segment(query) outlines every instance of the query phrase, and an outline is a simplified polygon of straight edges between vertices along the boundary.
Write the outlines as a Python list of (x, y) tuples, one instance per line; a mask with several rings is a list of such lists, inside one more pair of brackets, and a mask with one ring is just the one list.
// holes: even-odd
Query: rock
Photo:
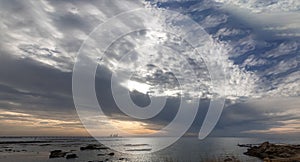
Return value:
[(292, 155), (288, 153), (282, 153), (278, 155), (279, 157), (286, 158), (290, 158)]
[(68, 154), (66, 157), (66, 159), (72, 159), (77, 158), (79, 157), (75, 154)]
[(151, 148), (144, 148), (140, 149), (126, 149), (126, 151), (151, 151), (153, 149)]
[(49, 157), (50, 158), (60, 158), (64, 157), (67, 153), (68, 152), (64, 152), (61, 150), (53, 150), (55, 151), (51, 151)]
[(229, 157), (231, 156), (226, 156), (226, 159), (225, 157), (224, 162), (241, 162), (235, 157), (233, 156)]
[(105, 156), (105, 154), (99, 153), (101, 154), (97, 154), (97, 156)]
[(111, 156), (114, 156), (116, 154), (112, 152), (107, 155)]
[(244, 154), (251, 156), (257, 157), (261, 159), (284, 159), (295, 158), (300, 155), (300, 147), (299, 149), (298, 145), (294, 145), (272, 144), (268, 142), (265, 142), (261, 144), (262, 145), (252, 147), (247, 150)]
[(91, 144), (85, 147), (80, 147), (80, 150), (97, 150), (104, 149), (108, 149), (108, 148), (102, 145), (98, 146), (100, 145)]
[(224, 158), (224, 162), (232, 162), (234, 160), (232, 158), (228, 157), (225, 159)]
[(265, 142), (261, 144), (258, 149), (262, 150), (260, 151), (265, 151), (270, 145), (270, 143), (269, 142)]

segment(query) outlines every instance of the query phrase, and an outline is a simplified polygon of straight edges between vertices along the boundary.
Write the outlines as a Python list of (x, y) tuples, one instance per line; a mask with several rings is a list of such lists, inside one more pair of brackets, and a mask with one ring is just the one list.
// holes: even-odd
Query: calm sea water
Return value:
[[(159, 140), (155, 140), (155, 138), (100, 138), (104, 142), (110, 141), (115, 147), (119, 147), (125, 150), (129, 153), (136, 153), (136, 151), (142, 151), (140, 155), (122, 153), (111, 150), (102, 150), (80, 151), (80, 147), (98, 143), (94, 138), (83, 138), (75, 137), (71, 138), (61, 137), (32, 137), (28, 138), (22, 137), (17, 137), (15, 138), (0, 138), (0, 157), (0, 161), (7, 162), (5, 161), (13, 162), (18, 161), (27, 162), (38, 161), (36, 162), (53, 161), (53, 162), (60, 161), (93, 161), (109, 159), (111, 161), (120, 161), (119, 158), (124, 158), (124, 161), (149, 162), (154, 161), (158, 162), (169, 161), (196, 162), (205, 161), (208, 159), (217, 159), (221, 157), (232, 156), (232, 155), (243, 161), (255, 162), (260, 160), (256, 158), (243, 155), (247, 148), (242, 148), (237, 146), (238, 143), (243, 144), (257, 144), (266, 141), (265, 139), (247, 138), (207, 138), (204, 140), (198, 140), (197, 138), (187, 137), (182, 138), (169, 147), (158, 152), (150, 153), (144, 149), (150, 149), (159, 145)], [(63, 158), (53, 159), (48, 158), (50, 150), (56, 150), (58, 149), (65, 151), (71, 151), (79, 156), (77, 159), (67, 160)], [(278, 139), (274, 139), (270, 142), (294, 143), (299, 141), (297, 141)], [(114, 152), (115, 156), (111, 157), (106, 155), (104, 156), (98, 156), (98, 154), (105, 153)], [(40, 141), (37, 143), (24, 143), (24, 141)], [(7, 144), (2, 142), (14, 141), (18, 143)], [(16, 141), (23, 141), (21, 144)], [(11, 152), (7, 150), (11, 148)]]

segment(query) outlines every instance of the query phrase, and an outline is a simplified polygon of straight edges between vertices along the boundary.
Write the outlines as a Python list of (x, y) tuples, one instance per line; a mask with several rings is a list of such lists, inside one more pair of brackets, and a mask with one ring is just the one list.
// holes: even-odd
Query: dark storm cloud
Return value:
[(6, 93), (14, 95), (21, 100), (24, 96), (24, 103), (31, 101), (26, 99), (32, 98), (32, 100), (39, 98), (40, 99), (52, 99), (58, 101), (62, 101), (58, 103), (54, 102), (50, 102), (45, 105), (52, 104), (48, 106), (65, 106), (71, 106), (71, 73), (66, 72), (62, 72), (56, 69), (42, 65), (30, 59), (23, 60), (21, 59), (17, 59), (2, 52), (1, 56), (0, 65), (0, 73), (1, 77), (0, 82), (2, 86), (0, 87), (5, 91), (1, 91), (2, 93)]

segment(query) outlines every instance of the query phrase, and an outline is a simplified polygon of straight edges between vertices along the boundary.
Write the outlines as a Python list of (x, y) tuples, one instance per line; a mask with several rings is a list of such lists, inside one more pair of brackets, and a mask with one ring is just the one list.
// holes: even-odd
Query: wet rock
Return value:
[(224, 162), (240, 162), (236, 157), (232, 156), (226, 156), (226, 159), (225, 157)]
[(3, 147), (1, 148), (11, 148), (13, 147), (5, 146)]
[(99, 145), (91, 144), (89, 145), (84, 147), (80, 147), (80, 150), (97, 150), (104, 149), (108, 149), (108, 148), (102, 145)]
[(126, 144), (123, 146), (130, 147), (134, 147), (145, 146), (149, 146), (149, 144)]
[(116, 154), (112, 152), (107, 155), (111, 156), (114, 156)]
[(66, 157), (66, 159), (72, 159), (77, 158), (79, 157), (75, 154), (68, 154)]
[(126, 149), (126, 151), (137, 151), (135, 152), (140, 151), (151, 151), (153, 149), (149, 148), (143, 148), (141, 149)]
[(49, 157), (50, 158), (59, 158), (66, 157), (64, 156), (68, 153), (67, 152), (63, 152), (62, 150), (53, 150), (55, 151), (51, 151)]

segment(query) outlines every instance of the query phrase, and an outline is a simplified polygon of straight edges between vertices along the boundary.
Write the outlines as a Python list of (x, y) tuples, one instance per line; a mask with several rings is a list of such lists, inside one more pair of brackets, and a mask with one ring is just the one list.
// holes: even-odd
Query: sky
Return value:
[[(155, 0), (151, 1), (133, 0), (81, 1), (55, 0), (27, 1), (1, 0), (0, 5), (0, 115), (0, 136), (46, 135), (86, 136), (95, 131), (98, 136), (106, 136), (115, 132), (113, 127), (138, 135), (155, 133), (172, 121), (180, 106), (180, 97), (187, 98), (192, 101), (199, 98), (201, 103), (197, 105), (198, 111), (195, 115), (195, 120), (185, 135), (197, 135), (208, 110), (209, 102), (214, 95), (224, 97), (226, 101), (222, 115), (211, 136), (299, 136), (300, 130), (299, 96), (300, 92), (300, 2), (296, 0), (200, 0), (196, 1), (186, 0)], [(74, 104), (72, 89), (73, 68), (83, 43), (90, 44), (92, 48), (103, 50), (102, 46), (108, 39), (97, 39), (100, 33), (91, 34), (95, 29), (104, 33), (107, 38), (117, 36), (118, 31), (108, 32), (100, 27), (118, 15), (139, 8), (149, 8), (163, 21), (151, 22), (152, 19), (141, 19), (142, 15), (132, 15), (118, 20), (123, 31), (132, 29), (139, 25), (157, 30), (142, 30), (129, 33), (116, 40), (106, 49), (104, 57), (100, 57), (88, 48), (82, 48), (83, 52), (89, 53), (89, 59), (94, 63), (98, 63), (95, 79), (95, 90), (99, 104), (106, 116), (96, 114), (98, 110), (87, 107), (88, 114), (94, 114), (95, 118), (81, 119)], [(148, 106), (151, 102), (149, 96), (156, 99), (168, 98), (161, 112), (152, 118), (145, 120), (133, 118), (120, 111), (111, 90), (111, 77), (115, 74), (123, 74), (127, 72), (134, 73), (129, 80), (117, 80), (116, 91), (122, 97), (123, 90), (129, 90), (131, 98), (137, 106)], [(206, 33), (196, 38), (204, 41), (201, 52), (203, 57), (198, 57), (191, 45), (172, 33), (180, 34), (188, 28), (186, 24), (180, 29), (172, 28), (172, 15), (163, 10), (175, 11), (181, 14), (176, 18), (183, 19), (183, 14), (200, 25)], [(209, 66), (222, 68), (214, 74), (222, 71), (226, 73), (225, 78), (218, 78), (213, 85)], [(91, 124), (88, 131), (84, 127), (81, 120)], [(186, 102), (187, 107), (193, 104)], [(162, 32), (167, 29), (170, 33)]]

